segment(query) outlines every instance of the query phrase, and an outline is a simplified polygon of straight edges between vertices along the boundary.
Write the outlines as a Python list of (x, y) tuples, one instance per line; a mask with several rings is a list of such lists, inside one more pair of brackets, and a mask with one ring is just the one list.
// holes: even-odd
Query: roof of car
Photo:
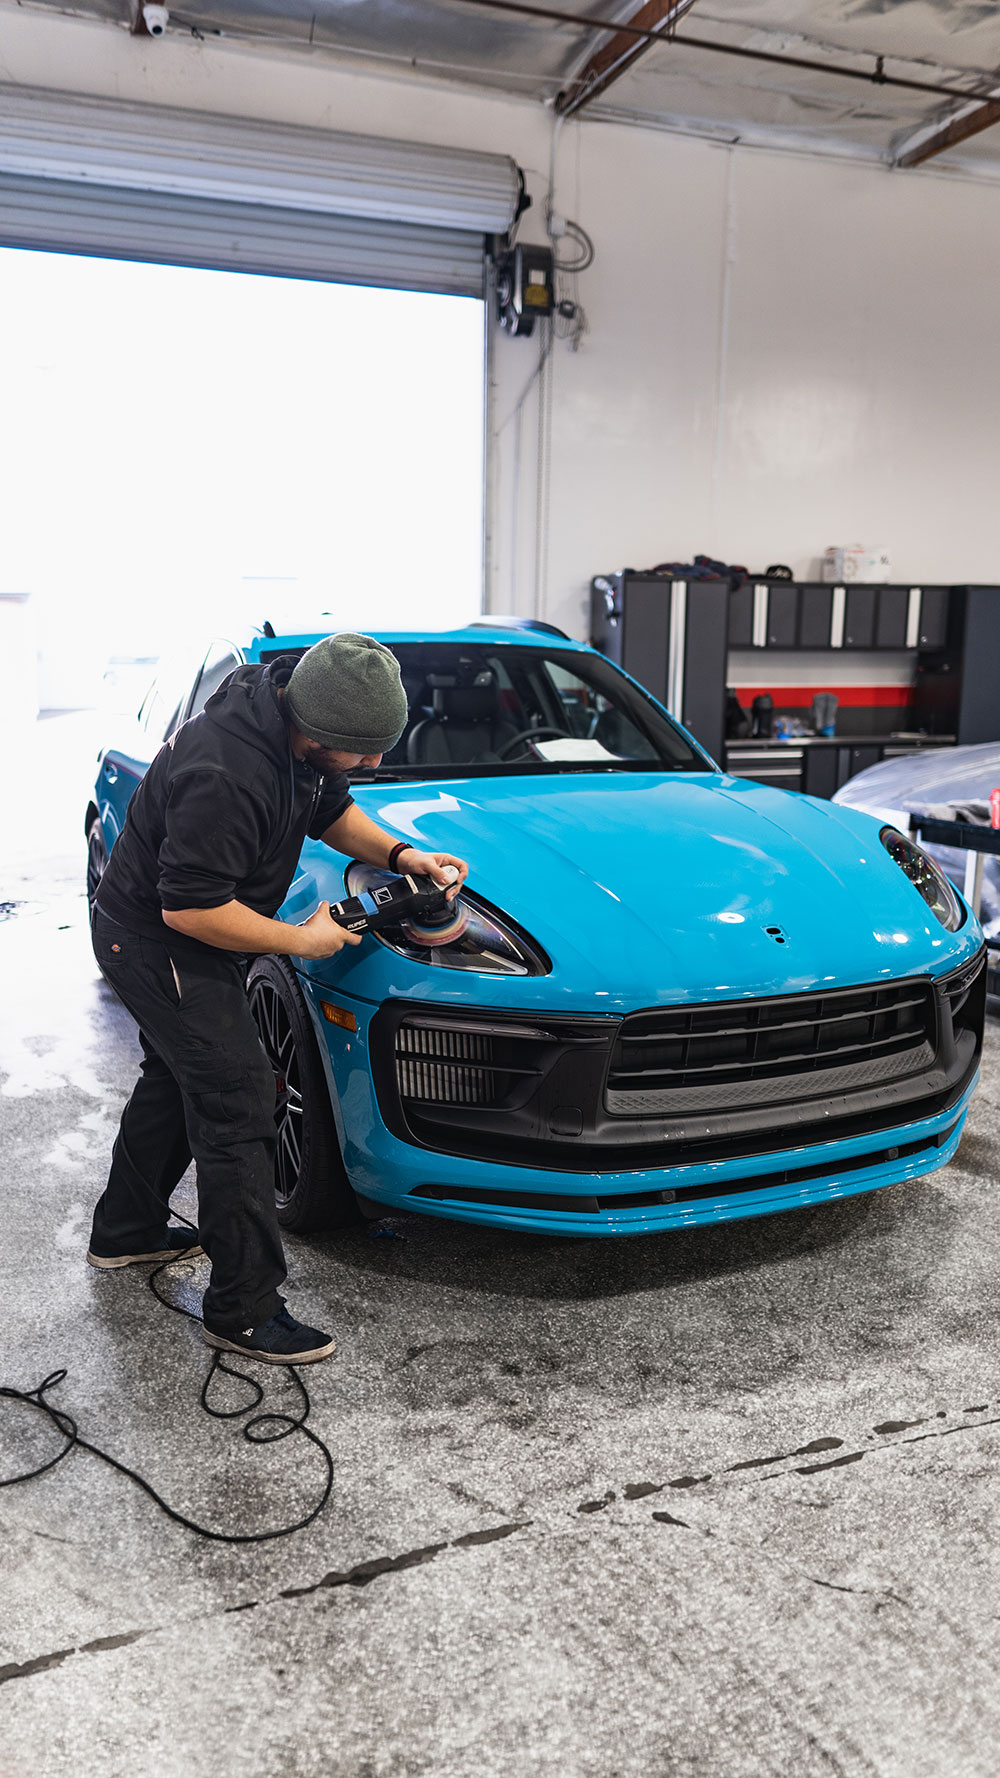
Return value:
[[(569, 650), (591, 652), (589, 645), (570, 638), (553, 626), (528, 620), (509, 625), (482, 620), (456, 629), (439, 631), (419, 631), (375, 629), (369, 632), (375, 639), (386, 644), (406, 644), (463, 643), (471, 645), (538, 646), (543, 644)], [(250, 659), (293, 649), (308, 647), (337, 630), (316, 623), (307, 627), (280, 629), (269, 635), (262, 629), (256, 629), (245, 650)]]

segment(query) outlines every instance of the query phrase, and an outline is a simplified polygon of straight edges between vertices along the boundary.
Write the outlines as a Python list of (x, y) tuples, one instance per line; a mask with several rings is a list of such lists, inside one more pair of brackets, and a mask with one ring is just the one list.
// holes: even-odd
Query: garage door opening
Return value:
[(44, 709), (86, 708), (143, 676), (142, 662), (227, 625), (328, 614), (329, 629), (377, 630), (381, 624), (447, 628), (477, 615), (482, 603), (484, 356), (483, 304), (461, 297), (7, 249), (0, 251), (0, 297), (6, 345), (5, 416), (0, 455), (6, 509), (1, 589), (25, 659), (38, 644), (37, 703)]

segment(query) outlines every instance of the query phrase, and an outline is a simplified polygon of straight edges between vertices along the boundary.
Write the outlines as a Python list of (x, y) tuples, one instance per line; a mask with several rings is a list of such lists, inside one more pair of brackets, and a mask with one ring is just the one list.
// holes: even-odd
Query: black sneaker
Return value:
[(268, 1322), (226, 1335), (203, 1324), (203, 1338), (210, 1346), (274, 1364), (303, 1364), (323, 1360), (334, 1352), (335, 1344), (329, 1335), (295, 1320), (282, 1299), (282, 1308)]
[(170, 1227), (167, 1231), (164, 1244), (153, 1250), (121, 1254), (96, 1251), (92, 1245), (85, 1257), (88, 1264), (99, 1269), (115, 1269), (138, 1263), (160, 1262), (201, 1256), (204, 1250), (200, 1244), (197, 1231), (186, 1228)]

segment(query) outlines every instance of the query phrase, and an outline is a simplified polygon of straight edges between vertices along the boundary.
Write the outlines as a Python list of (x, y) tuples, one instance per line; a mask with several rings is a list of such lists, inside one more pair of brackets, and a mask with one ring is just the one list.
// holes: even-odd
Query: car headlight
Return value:
[(966, 909), (950, 882), (935, 862), (910, 839), (888, 825), (882, 829), (879, 837), (885, 849), (912, 883), (940, 923), (948, 931), (956, 931), (966, 919)]
[[(478, 899), (465, 891), (455, 901), (456, 924), (442, 933), (422, 932), (404, 920), (394, 925), (383, 927), (370, 935), (393, 952), (419, 964), (508, 976), (544, 975), (551, 972), (551, 963), (538, 946), (493, 909), (487, 909)], [(345, 885), (350, 895), (357, 895), (393, 880), (392, 875), (376, 867), (355, 861), (345, 870)]]

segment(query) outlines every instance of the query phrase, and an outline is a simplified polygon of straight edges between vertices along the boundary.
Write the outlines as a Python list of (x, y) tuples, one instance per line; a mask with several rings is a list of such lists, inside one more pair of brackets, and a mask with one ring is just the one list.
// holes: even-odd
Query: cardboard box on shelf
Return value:
[(856, 583), (885, 584), (891, 580), (891, 564), (888, 550), (881, 546), (864, 546), (856, 544), (849, 546), (831, 546), (825, 551), (822, 562), (822, 580), (827, 583), (840, 584)]

